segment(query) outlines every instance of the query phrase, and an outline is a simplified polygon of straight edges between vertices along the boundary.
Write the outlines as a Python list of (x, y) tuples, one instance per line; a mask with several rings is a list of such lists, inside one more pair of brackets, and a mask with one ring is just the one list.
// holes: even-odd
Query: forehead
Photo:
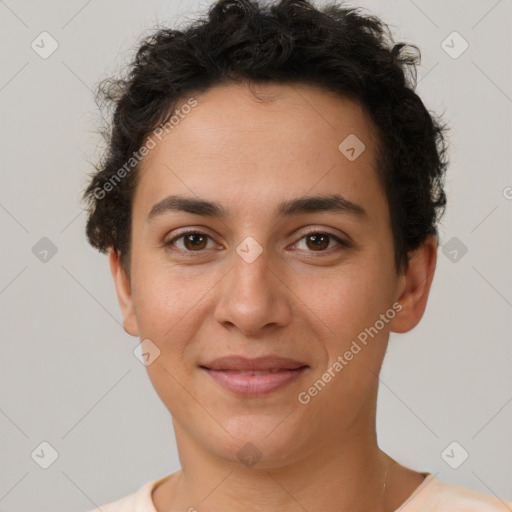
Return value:
[[(244, 83), (219, 85), (195, 97), (196, 107), (183, 109), (168, 132), (152, 139), (157, 143), (142, 162), (135, 201), (145, 212), (149, 211), (154, 202), (168, 194), (177, 192), (207, 198), (213, 194), (217, 200), (231, 201), (235, 198), (243, 196), (248, 204), (259, 195), (265, 194), (265, 201), (281, 202), (283, 195), (293, 197), (306, 194), (311, 189), (318, 193), (331, 193), (334, 187), (357, 202), (365, 192), (378, 192), (376, 165), (377, 132), (370, 117), (358, 102), (320, 87), (301, 84), (280, 84), (270, 83), (253, 86)], [(175, 106), (178, 113), (189, 98), (185, 97)]]
[[(298, 153), (315, 152), (315, 147), (310, 144), (303, 146), (302, 142), (328, 136), (325, 143), (339, 143), (345, 134), (357, 134), (365, 141), (367, 146), (377, 142), (375, 127), (370, 117), (359, 102), (321, 87), (303, 84), (280, 84), (270, 82), (262, 84), (224, 84), (216, 86), (195, 97), (198, 106), (193, 109), (187, 108), (187, 113), (174, 116), (175, 124), (170, 128), (173, 134), (179, 134), (180, 141), (195, 145), (195, 154), (213, 154), (216, 148), (220, 151), (230, 146), (240, 146), (251, 139), (253, 144), (243, 148), (246, 152), (254, 145), (268, 144), (271, 148), (277, 142), (285, 142)], [(176, 111), (184, 110), (189, 98), (184, 97), (176, 103)], [(280, 129), (286, 127), (286, 131), (279, 133)], [(281, 136), (276, 140), (277, 133)]]

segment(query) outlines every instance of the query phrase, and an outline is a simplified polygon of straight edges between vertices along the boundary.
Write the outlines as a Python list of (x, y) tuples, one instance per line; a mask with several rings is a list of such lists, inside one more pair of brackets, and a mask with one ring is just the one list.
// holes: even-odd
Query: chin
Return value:
[(287, 416), (273, 417), (268, 416), (263, 418), (257, 415), (252, 415), (251, 417), (235, 418), (230, 421), (228, 425), (223, 425), (228, 433), (223, 432), (223, 439), (216, 439), (212, 444), (212, 437), (208, 438), (209, 449), (220, 456), (238, 465), (242, 464), (247, 467), (253, 467), (261, 469), (268, 469), (282, 466), (300, 458), (299, 451), (303, 441), (301, 437), (305, 434), (299, 435), (295, 428), (290, 428), (289, 424), (284, 425), (283, 420)]

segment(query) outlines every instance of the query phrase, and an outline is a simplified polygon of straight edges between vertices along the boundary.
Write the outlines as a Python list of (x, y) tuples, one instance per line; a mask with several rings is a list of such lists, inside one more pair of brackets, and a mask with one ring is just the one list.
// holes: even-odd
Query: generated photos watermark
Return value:
[(342, 371), (349, 363), (368, 343), (368, 337), (374, 338), (397, 314), (404, 308), (399, 302), (395, 302), (385, 313), (381, 313), (377, 321), (373, 325), (365, 329), (358, 334), (357, 340), (353, 340), (349, 349), (345, 351), (343, 355), (339, 355), (334, 363), (322, 374), (321, 378), (317, 379), (312, 386), (298, 394), (298, 401), (304, 405), (310, 403), (311, 399), (318, 395), (332, 379)]
[(195, 97), (190, 97), (188, 101), (175, 110), (172, 116), (164, 123), (155, 128), (150, 136), (148, 136), (144, 144), (136, 151), (132, 155), (125, 164), (116, 171), (101, 187), (97, 187), (93, 192), (94, 197), (99, 200), (105, 198), (107, 193), (113, 190), (116, 185), (134, 169), (135, 169), (142, 159), (149, 154), (150, 151), (156, 147), (157, 143), (154, 139), (155, 138), (161, 141), (164, 135), (170, 133), (192, 110), (198, 103)]

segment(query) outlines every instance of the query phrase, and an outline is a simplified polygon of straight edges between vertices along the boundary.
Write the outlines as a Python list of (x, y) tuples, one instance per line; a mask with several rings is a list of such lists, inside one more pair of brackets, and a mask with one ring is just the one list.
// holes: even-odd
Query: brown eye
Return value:
[[(308, 252), (332, 252), (328, 249), (338, 250), (344, 247), (350, 247), (349, 243), (330, 233), (318, 232), (311, 232), (302, 237), (297, 244), (298, 248), (306, 250)], [(303, 241), (304, 241), (305, 248), (300, 246)], [(334, 247), (332, 247), (331, 241), (335, 241)]]
[(306, 243), (308, 247), (315, 250), (319, 249), (321, 250), (326, 249), (329, 245), (329, 241), (330, 237), (325, 234), (311, 234), (306, 236)]
[(197, 233), (193, 234), (188, 234), (184, 236), (184, 243), (185, 247), (189, 250), (202, 249), (206, 246), (206, 237), (200, 234)]
[[(177, 236), (165, 243), (165, 246), (175, 246), (179, 249), (185, 252), (199, 252), (204, 249), (207, 248), (207, 244), (210, 237), (205, 234), (200, 232), (190, 231)], [(182, 241), (182, 246), (175, 242)]]

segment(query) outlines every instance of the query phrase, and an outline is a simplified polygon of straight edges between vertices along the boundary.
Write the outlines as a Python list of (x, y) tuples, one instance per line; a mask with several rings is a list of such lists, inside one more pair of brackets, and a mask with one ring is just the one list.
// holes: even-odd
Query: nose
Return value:
[(264, 250), (253, 262), (246, 261), (236, 253), (233, 254), (233, 267), (226, 277), (222, 280), (219, 295), (215, 310), (215, 317), (217, 321), (226, 327), (237, 328), (243, 335), (251, 336), (287, 325), (291, 321), (292, 315), (291, 303), (293, 295), (286, 283), (282, 272), (270, 266), (270, 262)]

